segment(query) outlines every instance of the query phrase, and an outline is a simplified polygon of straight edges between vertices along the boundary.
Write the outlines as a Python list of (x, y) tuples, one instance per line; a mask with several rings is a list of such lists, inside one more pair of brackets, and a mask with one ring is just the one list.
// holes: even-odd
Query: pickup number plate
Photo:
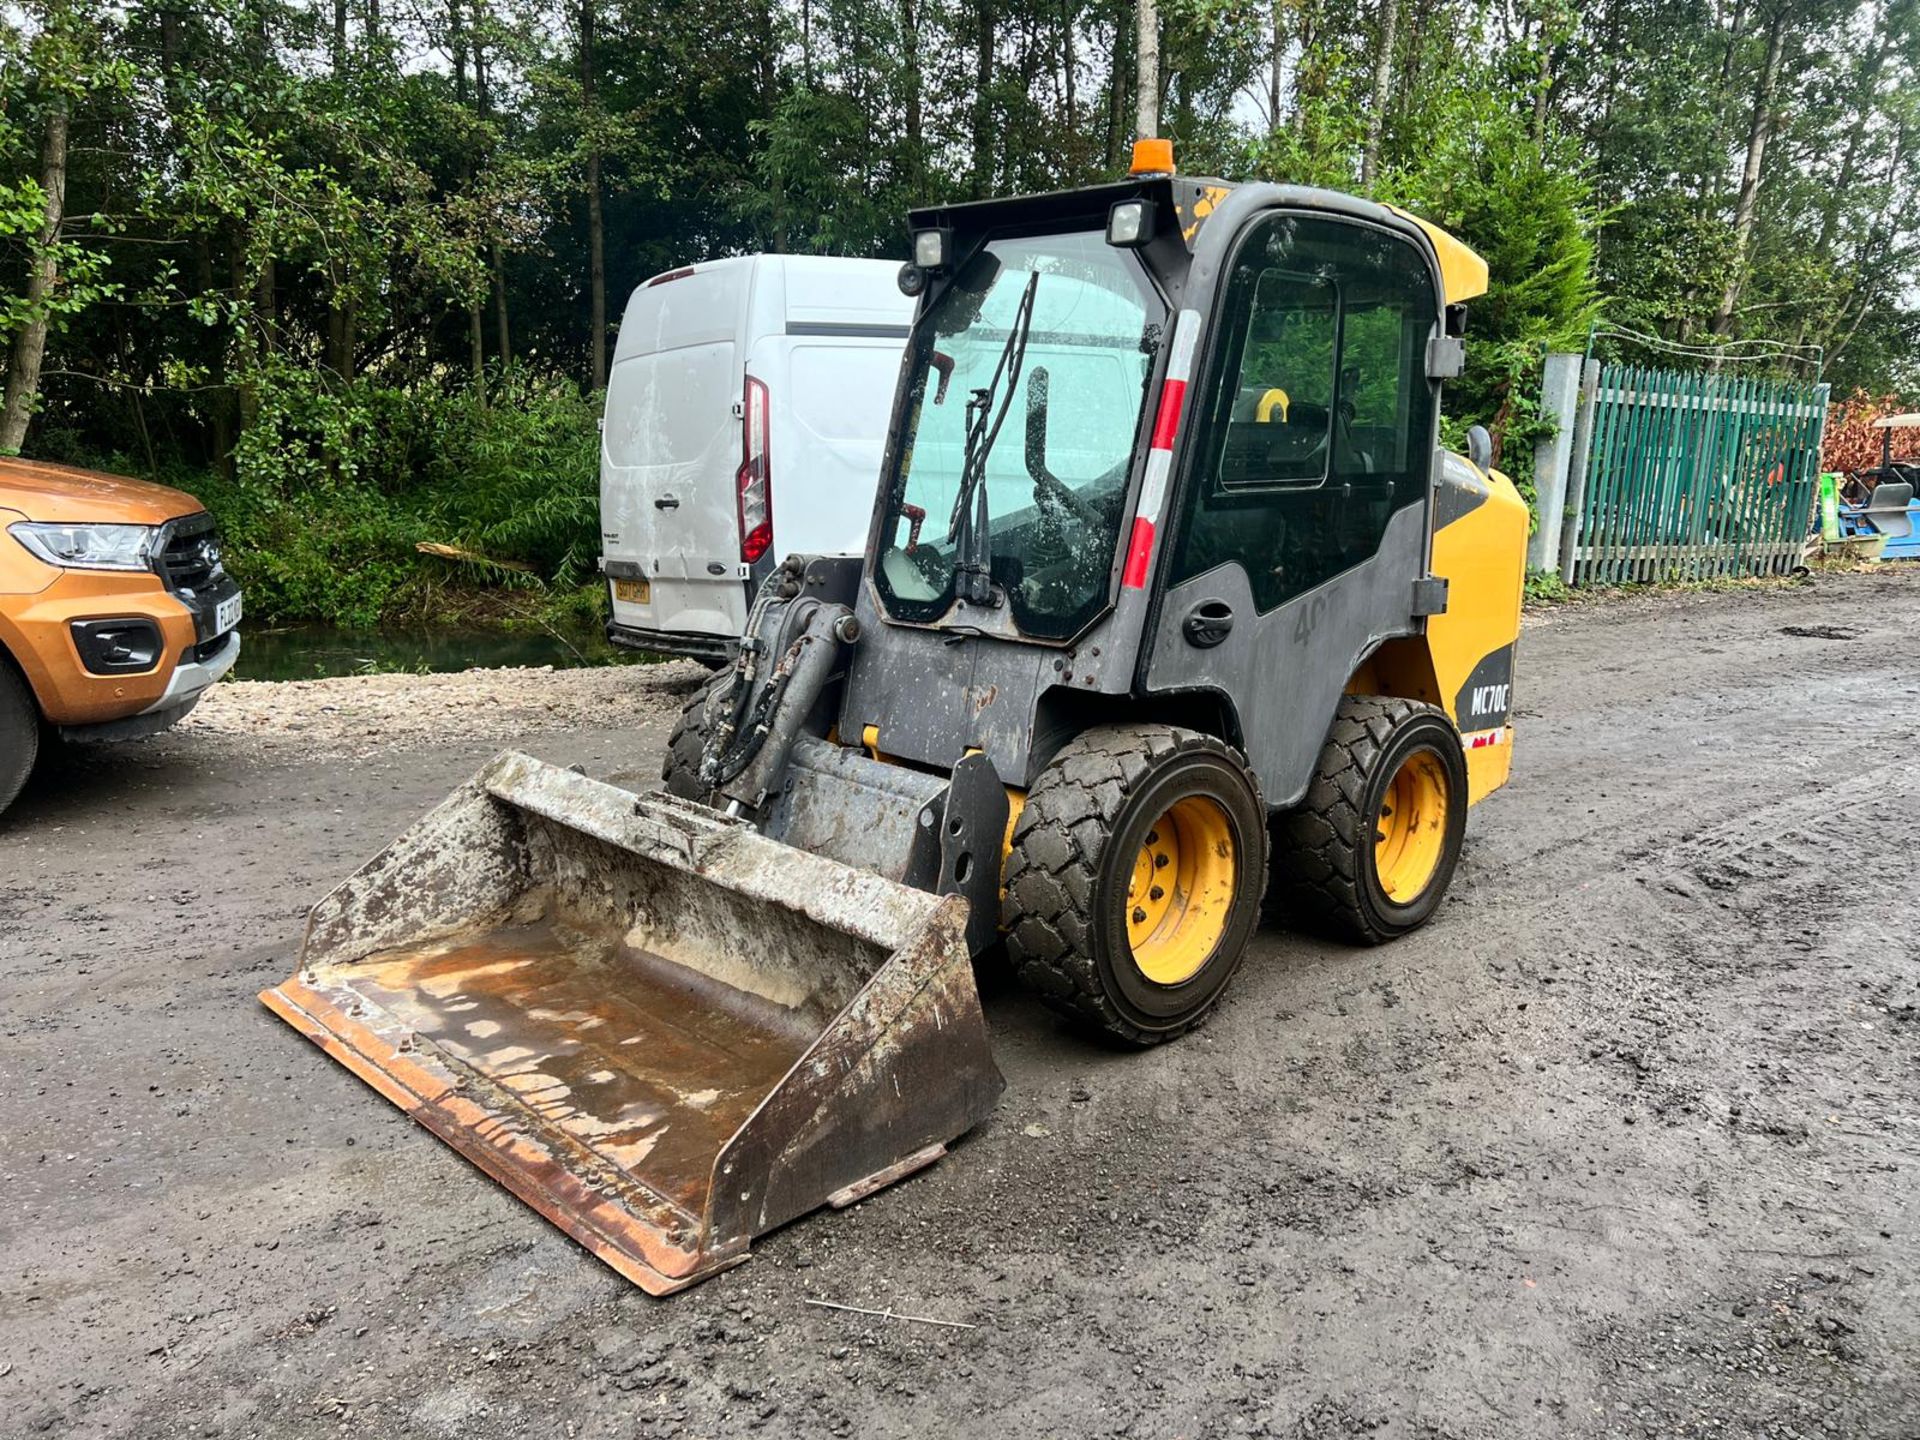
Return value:
[(614, 598), (618, 601), (640, 604), (650, 603), (650, 581), (646, 579), (617, 578), (612, 581)]
[(236, 594), (217, 603), (215, 612), (214, 631), (216, 636), (223, 635), (234, 629), (241, 622), (243, 609), (241, 594)]

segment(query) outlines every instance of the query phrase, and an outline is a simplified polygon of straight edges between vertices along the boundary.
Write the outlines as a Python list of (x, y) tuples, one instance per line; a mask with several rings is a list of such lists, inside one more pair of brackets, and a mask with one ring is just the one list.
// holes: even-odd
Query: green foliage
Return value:
[[(584, 587), (598, 556), (597, 406), (572, 387), (513, 371), (497, 377), (494, 403), (482, 407), (463, 389), (402, 394), (365, 381), (337, 391), (302, 386), (298, 372), (277, 371), (260, 386), (258, 415), (240, 438), (231, 475), (173, 466), (159, 478), (194, 494), (222, 519), (229, 565), (247, 591), (250, 611), (263, 618), (370, 626), (445, 603), (444, 587), (494, 584), (535, 592), (526, 604), (506, 612), (578, 618), (596, 605), (600, 586)], [(62, 430), (44, 438), (43, 451), (63, 460), (124, 470), (139, 468), (129, 456), (87, 450), (80, 436)], [(423, 541), (456, 547), (475, 558), (458, 562), (420, 552)]]
[[(434, 445), (422, 468), (425, 518), (446, 538), (486, 556), (532, 567), (533, 584), (543, 579), (563, 589), (593, 574), (599, 555), (598, 404), (570, 386), (514, 369), (498, 380), (489, 408), (477, 410), (464, 401), (443, 406), (433, 422)], [(517, 571), (503, 570), (497, 575), (510, 583), (525, 583)]]
[(1529, 568), (1524, 583), (1524, 599), (1529, 606), (1550, 606), (1574, 599), (1574, 592), (1560, 575), (1555, 573)]
[[(761, 249), (898, 256), (908, 208), (930, 202), (1099, 182), (1121, 174), (1133, 125), (1135, 7), (1124, 0), (780, 0), (744, 7), (735, 0), (428, 0), (416, 6), (205, 0), (192, 6), (21, 0), (0, 28), (0, 346), (42, 324), (51, 335), (28, 450), (183, 478), (222, 514), (257, 614), (370, 619), (447, 604), (450, 585), (551, 609), (587, 595), (597, 546), (592, 316), (596, 212), (609, 323), (637, 282), (682, 263)], [(1542, 353), (1581, 346), (1597, 318), (1608, 354), (1673, 343), (1821, 353), (1836, 386), (1913, 398), (1920, 390), (1920, 8), (1911, 0), (1780, 0), (1708, 7), (1693, 0), (1532, 0), (1497, 8), (1459, 1), (1161, 0), (1161, 123), (1186, 171), (1366, 191), (1450, 228), (1489, 261), (1490, 292), (1470, 308), (1467, 375), (1448, 387), (1442, 434), (1457, 448), (1474, 422), (1492, 430), (1501, 466), (1529, 491)], [(56, 106), (72, 114), (64, 221), (49, 239), (41, 153)], [(29, 267), (50, 259), (58, 282), (29, 303)], [(418, 543), (455, 545), (483, 560), (429, 558)]]

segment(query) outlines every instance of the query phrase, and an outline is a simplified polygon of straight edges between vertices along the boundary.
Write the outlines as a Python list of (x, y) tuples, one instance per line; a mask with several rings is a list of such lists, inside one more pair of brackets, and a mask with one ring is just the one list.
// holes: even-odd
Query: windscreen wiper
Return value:
[[(1015, 313), (1009, 334), (987, 386), (972, 390), (967, 403), (962, 475), (950, 521), (948, 541), (955, 546), (955, 595), (974, 604), (992, 603), (990, 532), (987, 489), (984, 483), (987, 460), (1012, 403), (1023, 364), (1040, 273), (1031, 274)], [(1000, 396), (996, 414), (995, 397)]]

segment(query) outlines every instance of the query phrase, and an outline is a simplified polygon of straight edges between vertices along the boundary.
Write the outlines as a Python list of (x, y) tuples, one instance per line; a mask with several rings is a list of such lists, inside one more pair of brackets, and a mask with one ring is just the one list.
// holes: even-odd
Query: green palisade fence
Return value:
[(1814, 502), (1828, 388), (1825, 384), (1652, 370), (1638, 365), (1603, 365), (1593, 397), (1592, 431), (1570, 583), (1595, 584), (1786, 573), (1800, 562)]

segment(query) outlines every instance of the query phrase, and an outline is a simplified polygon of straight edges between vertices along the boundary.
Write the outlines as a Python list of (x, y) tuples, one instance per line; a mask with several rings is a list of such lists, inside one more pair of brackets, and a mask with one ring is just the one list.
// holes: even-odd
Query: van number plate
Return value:
[(217, 603), (214, 622), (214, 632), (216, 636), (223, 635), (232, 630), (239, 624), (242, 618), (242, 595), (236, 594)]
[(614, 600), (628, 603), (645, 604), (650, 602), (650, 580), (644, 579), (617, 578), (612, 581)]

